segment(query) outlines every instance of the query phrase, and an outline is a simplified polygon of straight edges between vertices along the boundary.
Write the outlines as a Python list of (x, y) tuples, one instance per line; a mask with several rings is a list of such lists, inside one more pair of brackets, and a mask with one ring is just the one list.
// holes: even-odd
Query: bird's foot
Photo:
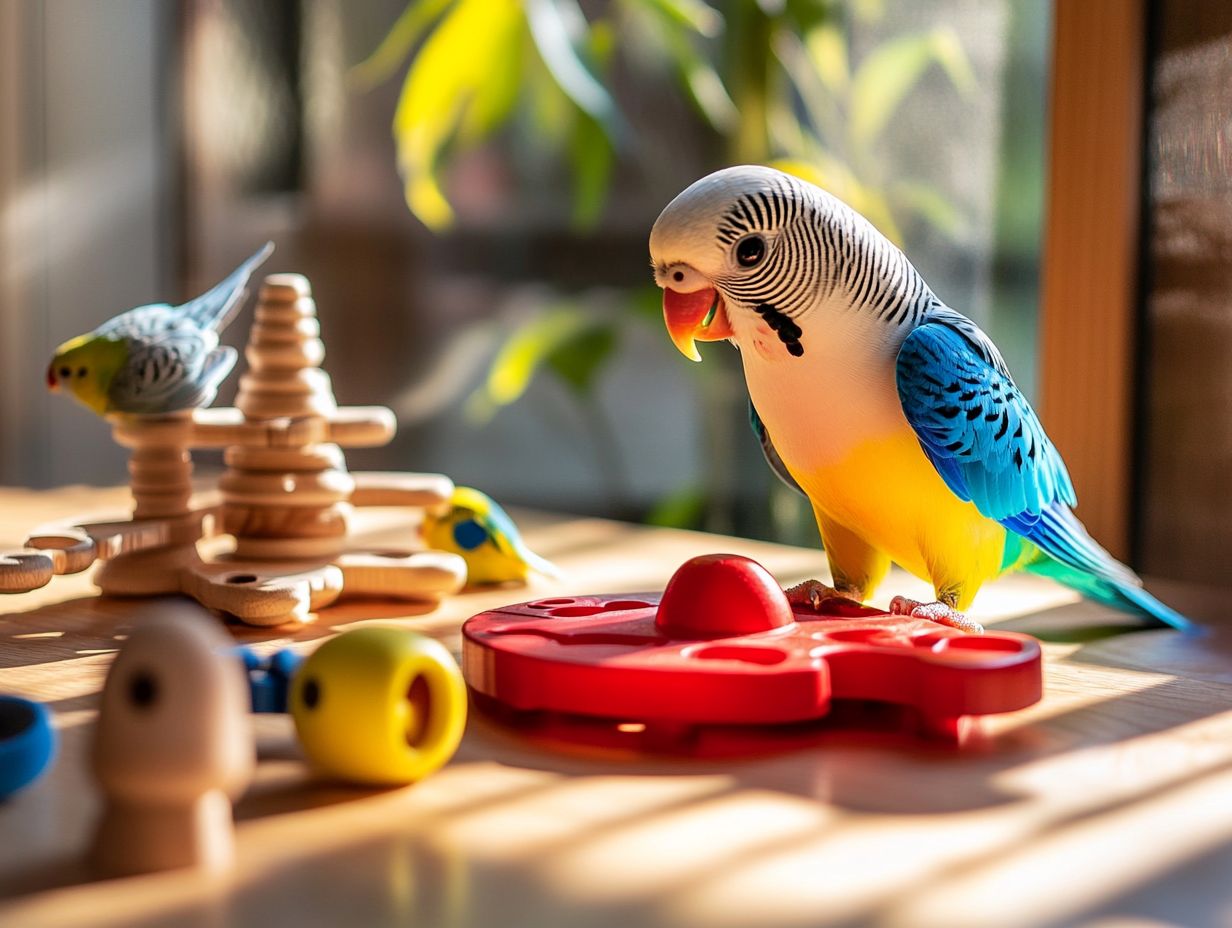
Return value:
[(895, 596), (890, 605), (890, 613), (894, 615), (902, 615), (925, 619), (963, 631), (970, 634), (983, 634), (985, 628), (977, 622), (942, 602), (923, 603), (901, 596)]
[(854, 598), (839, 591), (814, 579), (809, 579), (785, 590), (788, 601), (791, 605), (807, 606), (818, 612), (823, 602), (836, 599), (852, 602), (857, 602)]

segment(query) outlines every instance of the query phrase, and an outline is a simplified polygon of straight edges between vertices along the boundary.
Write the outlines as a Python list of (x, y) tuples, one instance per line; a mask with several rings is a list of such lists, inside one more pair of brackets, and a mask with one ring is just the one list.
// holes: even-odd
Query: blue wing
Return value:
[(896, 364), (897, 389), (905, 415), (925, 453), (951, 490), (962, 499), (971, 501), (981, 513), (1028, 540), (1057, 561), (1084, 572), (1111, 586), (1129, 604), (1173, 625), (1186, 624), (1183, 618), (1142, 590), (1140, 579), (1095, 542), (1069, 508), (1076, 503), (1075, 492), (1061, 457), (1045, 433), (1037, 415), (1015, 384), (994, 344), (969, 320), (950, 310), (936, 312), (905, 339)]
[(748, 406), (750, 425), (761, 446), (764, 458), (775, 475), (787, 486), (807, 499), (807, 495), (789, 472), (774, 446), (766, 428), (750, 398)]
[(897, 387), (905, 414), (926, 453), (948, 485), (961, 498), (972, 501), (983, 514), (998, 521), (1012, 517), (1037, 518), (1053, 503), (1076, 504), (1075, 493), (1063, 463), (1030, 405), (999, 361), (1000, 357), (984, 335), (983, 352), (974, 346), (967, 335), (939, 321), (918, 326), (906, 339), (897, 358)]

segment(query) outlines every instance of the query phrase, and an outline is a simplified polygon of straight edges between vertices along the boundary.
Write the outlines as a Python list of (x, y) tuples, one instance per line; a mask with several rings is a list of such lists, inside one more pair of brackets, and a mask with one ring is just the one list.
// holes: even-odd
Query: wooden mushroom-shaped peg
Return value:
[(110, 668), (103, 690), (91, 758), (93, 772), (104, 795), (104, 810), (95, 837), (94, 862), (105, 874), (115, 876), (185, 867), (226, 868), (233, 860), (232, 798), (242, 791), (250, 777), (256, 756), (248, 717), (248, 692), (242, 665), (233, 657), (233, 643), (206, 612), (182, 602), (162, 602), (147, 611), (151, 614), (134, 629)]

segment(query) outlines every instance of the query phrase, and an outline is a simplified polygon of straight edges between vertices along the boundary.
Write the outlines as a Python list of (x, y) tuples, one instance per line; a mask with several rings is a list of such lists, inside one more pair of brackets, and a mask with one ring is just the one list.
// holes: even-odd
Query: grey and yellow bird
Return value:
[(215, 287), (183, 305), (154, 304), (133, 308), (107, 321), (92, 332), (71, 339), (58, 348), (47, 370), (47, 385), (54, 392), (63, 390), (100, 416), (115, 413), (156, 415), (208, 405), (238, 359), (235, 348), (219, 345), (219, 335), (241, 307), (250, 275), (273, 253), (273, 242), (268, 242)]

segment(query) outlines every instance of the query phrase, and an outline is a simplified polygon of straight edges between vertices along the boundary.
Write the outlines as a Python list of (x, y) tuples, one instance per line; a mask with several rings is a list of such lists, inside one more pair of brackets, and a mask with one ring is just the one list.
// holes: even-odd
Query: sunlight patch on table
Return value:
[(746, 791), (705, 801), (684, 809), (650, 817), (601, 835), (545, 862), (541, 868), (553, 891), (563, 896), (600, 904), (652, 897), (760, 857), (783, 842), (799, 841), (830, 826), (841, 817), (835, 810), (810, 801), (763, 791)]

